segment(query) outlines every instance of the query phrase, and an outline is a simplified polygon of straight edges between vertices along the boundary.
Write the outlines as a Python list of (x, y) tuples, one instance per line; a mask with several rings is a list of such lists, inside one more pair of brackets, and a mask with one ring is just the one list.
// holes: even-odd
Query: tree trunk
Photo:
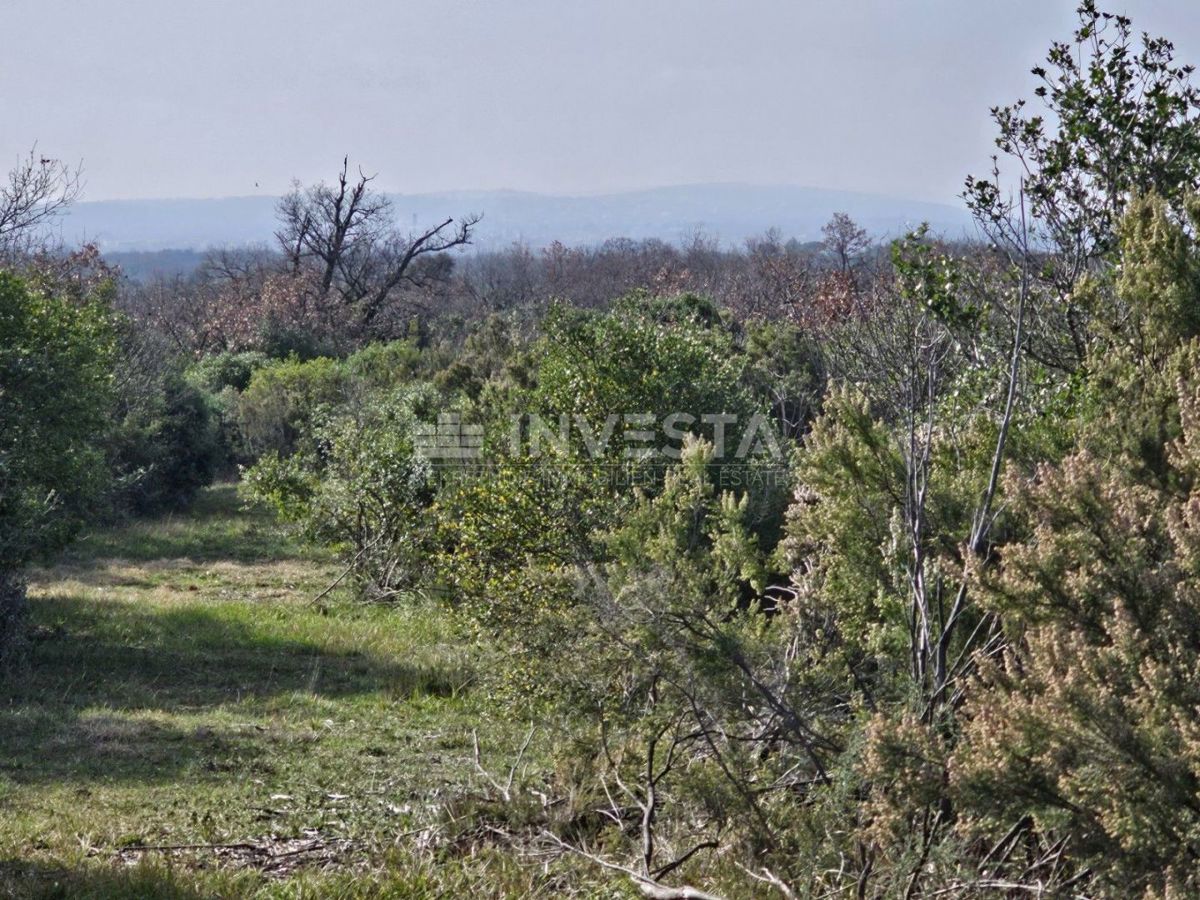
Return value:
[(23, 661), (26, 647), (27, 604), (25, 584), (22, 579), (12, 573), (0, 572), (0, 674), (15, 667)]

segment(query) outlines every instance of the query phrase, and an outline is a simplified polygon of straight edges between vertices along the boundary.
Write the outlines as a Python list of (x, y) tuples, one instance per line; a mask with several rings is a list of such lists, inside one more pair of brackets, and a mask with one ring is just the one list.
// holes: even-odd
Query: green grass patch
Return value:
[(235, 483), (214, 485), (199, 494), (189, 509), (152, 519), (135, 520), (120, 527), (95, 530), (83, 535), (65, 556), (67, 562), (111, 558), (146, 561), (186, 558), (198, 561), (223, 560), (248, 563), (294, 559), (312, 560), (321, 557), (317, 550), (301, 545), (275, 523), (269, 510), (241, 505)]
[(555, 878), (508, 855), (474, 848), (466, 855), (429, 850), (427, 832), (447, 807), (477, 790), (471, 734), (477, 727), (495, 753), (517, 744), (525, 726), (473, 689), (476, 651), (436, 607), (417, 603), (391, 607), (361, 605), (337, 595), (319, 608), (310, 601), (338, 572), (331, 560), (298, 544), (261, 512), (242, 510), (231, 486), (208, 490), (189, 513), (93, 533), (57, 565), (32, 574), (31, 597), (34, 632), (29, 669), (0, 684), (0, 896), (124, 897), (361, 896), (555, 896)]

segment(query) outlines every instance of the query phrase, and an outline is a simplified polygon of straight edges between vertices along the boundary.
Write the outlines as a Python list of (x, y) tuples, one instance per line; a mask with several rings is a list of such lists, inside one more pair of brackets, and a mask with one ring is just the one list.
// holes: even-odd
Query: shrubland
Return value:
[(299, 189), (283, 201), (277, 250), (214, 253), (191, 281), (120, 287), (96, 260), (26, 262), (24, 278), (2, 276), (6, 430), (0, 510), (0, 584), (14, 585), (24, 563), (61, 545), (87, 516), (180, 504), (218, 472), (241, 472), (241, 492), (338, 560), (340, 582), (379, 611), (434, 608), (480, 650), (476, 690), (515, 719), (557, 723), (510, 749), (546, 761), (539, 776), (488, 777), (496, 795), (471, 813), (503, 851), (522, 859), (573, 858), (652, 897), (1195, 896), (1200, 845), (1198, 474), (1200, 470), (1200, 213), (1196, 91), (1166, 40), (1134, 37), (1131, 22), (1083, 2), (1073, 38), (1052, 46), (1032, 114), (1024, 102), (995, 109), (999, 151), (1015, 165), (967, 181), (965, 194), (987, 240), (949, 244), (921, 229), (881, 247), (841, 216), (814, 248), (766, 237), (739, 251), (620, 242), (589, 250), (519, 248), (459, 262), (444, 253), (469, 239), (474, 219), (402, 237), (366, 178)]

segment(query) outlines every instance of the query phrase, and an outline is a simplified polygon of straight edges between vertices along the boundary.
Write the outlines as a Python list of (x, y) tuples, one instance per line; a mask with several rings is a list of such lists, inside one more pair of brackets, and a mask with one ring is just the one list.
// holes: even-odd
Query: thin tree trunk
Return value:
[(13, 573), (0, 573), (0, 675), (17, 665), (23, 660), (26, 644), (27, 604), (24, 581)]

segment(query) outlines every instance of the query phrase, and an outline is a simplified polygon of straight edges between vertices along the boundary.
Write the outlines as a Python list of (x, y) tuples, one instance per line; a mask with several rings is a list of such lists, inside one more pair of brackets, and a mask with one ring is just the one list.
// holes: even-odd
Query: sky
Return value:
[[(989, 107), (1031, 94), (1030, 67), (1041, 60), (1050, 41), (1070, 36), (1075, 0), (425, 0), (0, 0), (0, 170), (36, 143), (40, 154), (84, 164), (87, 200), (280, 194), (292, 183), (331, 177), (346, 154), (389, 191), (408, 193), (462, 189), (510, 189), (562, 194), (600, 193), (677, 184), (728, 182), (826, 187), (953, 203), (967, 173), (984, 173), (993, 147)], [(1135, 27), (1173, 38), (1182, 60), (1200, 62), (1200, 19), (1191, 0), (1102, 1), (1104, 8), (1133, 15)]]

